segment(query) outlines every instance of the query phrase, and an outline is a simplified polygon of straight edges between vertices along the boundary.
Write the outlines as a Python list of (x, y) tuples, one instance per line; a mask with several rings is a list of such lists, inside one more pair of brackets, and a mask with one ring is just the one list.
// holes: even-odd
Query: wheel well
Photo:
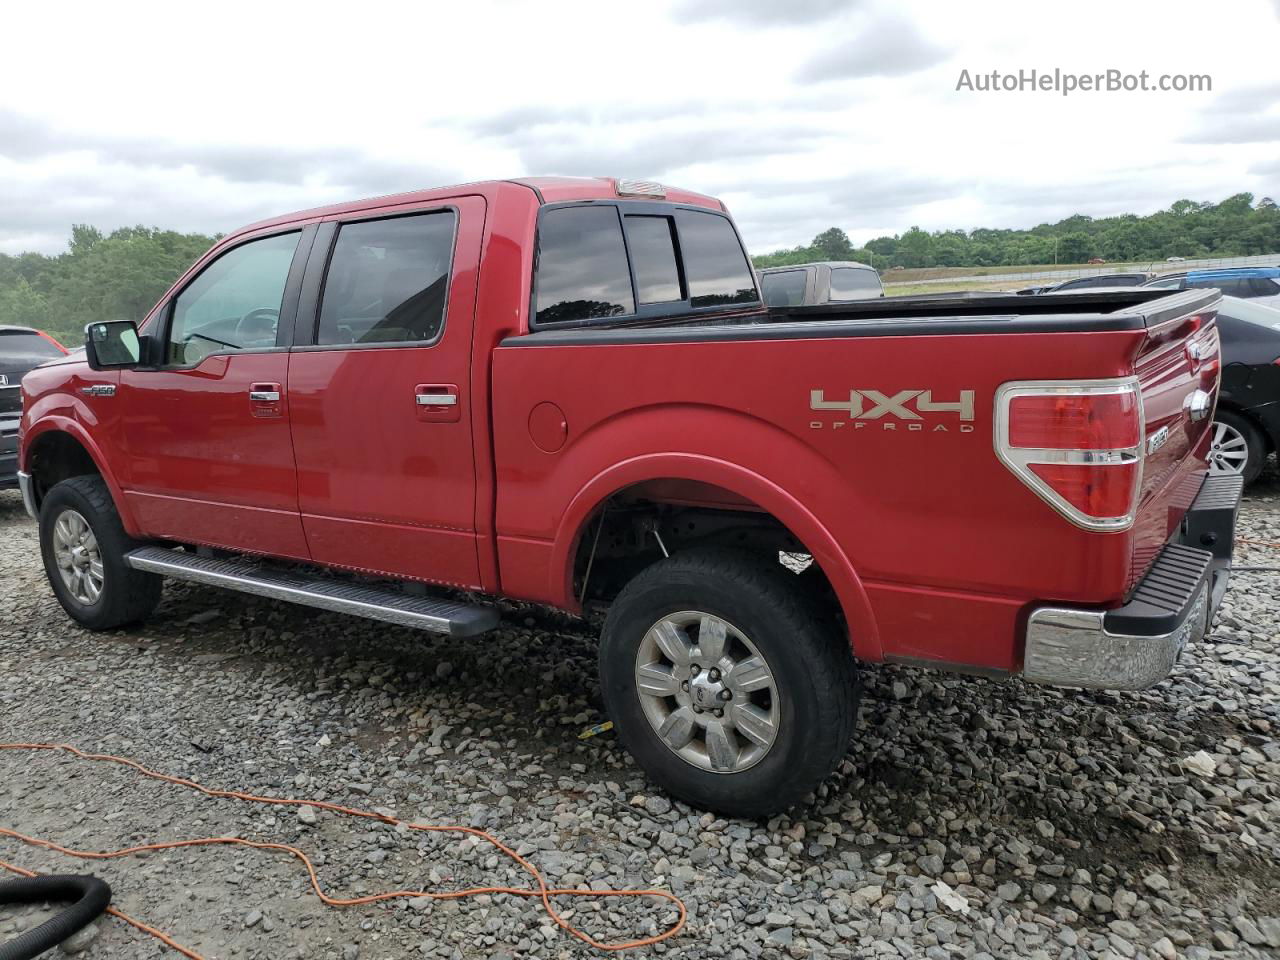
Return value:
[(757, 504), (719, 486), (696, 481), (665, 479), (644, 482), (619, 490), (596, 508), (580, 533), (574, 559), (572, 587), (585, 606), (607, 605), (636, 574), (664, 557), (698, 547), (713, 546), (734, 548), (765, 563), (779, 564), (797, 575), (798, 582), (842, 624), (843, 611), (829, 580), (804, 543), (777, 518)]
[(100, 474), (98, 467), (82, 444), (68, 433), (61, 431), (49, 431), (35, 440), (32, 448), (30, 472), (33, 480), (33, 491), (37, 507), (52, 487), (63, 480), (76, 476)]

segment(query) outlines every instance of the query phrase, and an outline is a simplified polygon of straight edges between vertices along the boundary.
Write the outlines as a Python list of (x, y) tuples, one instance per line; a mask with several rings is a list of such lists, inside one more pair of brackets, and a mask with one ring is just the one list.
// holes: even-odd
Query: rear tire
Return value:
[(1261, 473), (1268, 453), (1268, 448), (1263, 434), (1251, 420), (1231, 410), (1218, 410), (1212, 425), (1212, 443), (1209, 454), (1211, 476), (1238, 475), (1242, 476), (1246, 485), (1253, 483)]
[(734, 551), (708, 549), (685, 552), (655, 563), (632, 580), (613, 602), (603, 631), (600, 656), (603, 698), (622, 742), (650, 778), (669, 793), (693, 805), (734, 816), (757, 818), (778, 813), (804, 798), (826, 779), (846, 752), (857, 714), (858, 682), (850, 646), (825, 605), (814, 603), (794, 573)]
[(129, 568), (123, 559), (129, 551), (143, 544), (126, 535), (108, 488), (100, 476), (88, 475), (70, 478), (55, 485), (45, 497), (40, 507), (39, 538), (46, 575), (61, 606), (74, 621), (91, 630), (106, 630), (145, 619), (155, 609), (161, 597), (163, 577)]

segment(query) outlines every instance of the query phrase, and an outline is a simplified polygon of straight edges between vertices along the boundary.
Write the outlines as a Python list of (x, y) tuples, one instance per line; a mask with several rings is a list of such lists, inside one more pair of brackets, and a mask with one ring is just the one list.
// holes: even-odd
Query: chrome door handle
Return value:
[(260, 402), (279, 402), (281, 398), (280, 391), (249, 391), (249, 397), (251, 401)]
[(458, 400), (457, 395), (446, 393), (425, 393), (416, 395), (416, 404), (423, 406), (452, 406), (457, 404)]

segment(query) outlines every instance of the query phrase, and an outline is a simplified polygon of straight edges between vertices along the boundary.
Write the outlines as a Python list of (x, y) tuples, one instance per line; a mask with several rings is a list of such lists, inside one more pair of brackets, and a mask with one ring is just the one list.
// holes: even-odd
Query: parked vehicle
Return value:
[(34, 328), (0, 325), (0, 488), (17, 486), (18, 436), (22, 405), (20, 386), (22, 377), (34, 367), (51, 359), (65, 356), (67, 352), (54, 338)]
[(1171, 290), (1217, 288), (1225, 295), (1254, 300), (1269, 305), (1280, 305), (1280, 267), (1253, 267), (1195, 271), (1162, 275), (1143, 285), (1155, 288)]
[(1223, 358), (1222, 386), (1213, 426), (1214, 431), (1209, 459), (1211, 475), (1239, 474), (1249, 484), (1258, 477), (1269, 454), (1280, 448), (1280, 309), (1226, 295), (1222, 301), (1218, 319)]
[(769, 306), (798, 306), (851, 301), (885, 296), (879, 274), (870, 266), (852, 261), (827, 261), (800, 265), (768, 268), (758, 271), (764, 301)]
[(1150, 274), (1132, 272), (1130, 273), (1119, 273), (1080, 277), (1065, 281), (1057, 285), (1052, 289), (1061, 290), (1086, 289), (1113, 287), (1126, 287), (1140, 285), (1150, 278)]
[(84, 354), (39, 367), (25, 377), (20, 480), (55, 596), (75, 622), (99, 631), (146, 618), (169, 576), (468, 638), (498, 625), (498, 611), (476, 596), (509, 597), (574, 611), (608, 608), (600, 648), (601, 695), (622, 742), (654, 781), (688, 803), (746, 817), (778, 812), (816, 788), (846, 752), (857, 712), (857, 663), (887, 661), (1079, 687), (1144, 688), (1167, 675), (1184, 645), (1203, 636), (1226, 588), (1241, 478), (1205, 478), (1220, 369), (1215, 291), (1089, 291), (1046, 298), (878, 299), (767, 309), (733, 223), (718, 200), (646, 182), (548, 178), (472, 184), (322, 208), (258, 223), (218, 240), (142, 320), (90, 323)]

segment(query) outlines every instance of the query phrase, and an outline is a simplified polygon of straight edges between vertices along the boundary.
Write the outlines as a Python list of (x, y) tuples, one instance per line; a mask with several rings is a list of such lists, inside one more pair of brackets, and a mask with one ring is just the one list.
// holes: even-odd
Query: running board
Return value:
[(456, 637), (470, 637), (495, 628), (500, 618), (497, 610), (487, 606), (404, 594), (391, 590), (322, 577), (310, 577), (292, 571), (260, 566), (251, 562), (210, 558), (159, 547), (141, 547), (125, 555), (125, 562), (134, 569), (264, 597), (367, 618)]

